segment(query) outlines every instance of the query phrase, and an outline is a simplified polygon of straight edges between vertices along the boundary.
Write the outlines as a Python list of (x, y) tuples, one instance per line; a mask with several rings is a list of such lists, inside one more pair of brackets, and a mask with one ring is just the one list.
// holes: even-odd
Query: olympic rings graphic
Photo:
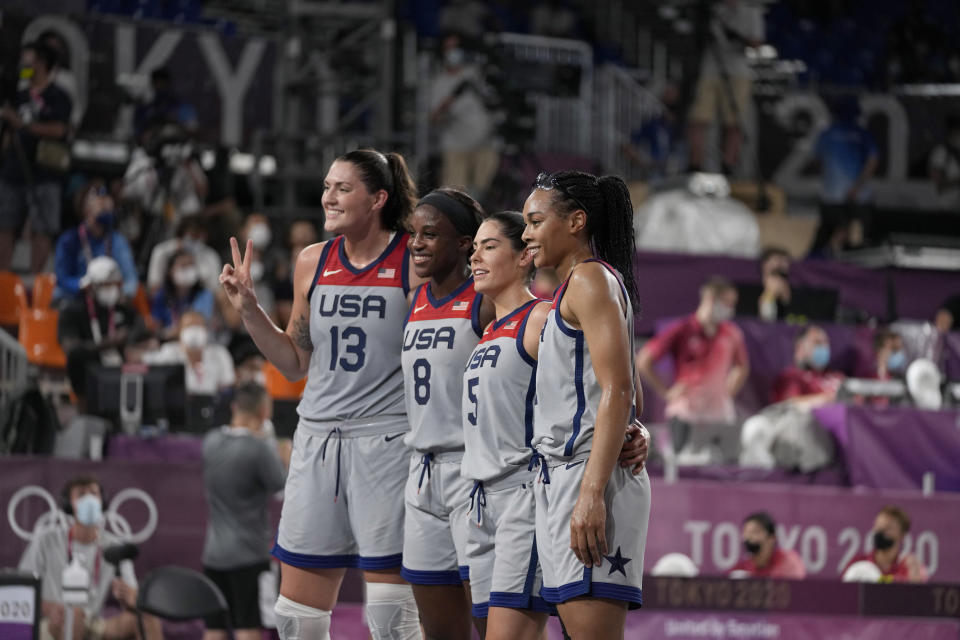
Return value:
[[(7, 516), (11, 528), (18, 537), (29, 542), (36, 536), (48, 530), (68, 526), (69, 519), (60, 509), (52, 495), (42, 487), (34, 485), (27, 485), (15, 492), (8, 503)], [(127, 488), (120, 491), (114, 496), (104, 514), (105, 527), (122, 540), (135, 544), (141, 544), (150, 538), (155, 531), (158, 523), (158, 510), (155, 503), (149, 494), (139, 488)], [(39, 497), (46, 503), (48, 510), (39, 517), (31, 530), (24, 529), (16, 520), (16, 511), (21, 501), (30, 497)], [(147, 522), (141, 530), (135, 533), (128, 520), (119, 513), (120, 506), (132, 499), (140, 500), (146, 507), (148, 514)]]

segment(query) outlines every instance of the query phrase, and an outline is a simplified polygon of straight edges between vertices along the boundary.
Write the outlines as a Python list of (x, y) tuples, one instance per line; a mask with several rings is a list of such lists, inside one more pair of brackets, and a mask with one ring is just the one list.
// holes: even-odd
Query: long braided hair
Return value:
[(635, 314), (640, 312), (637, 287), (633, 267), (636, 253), (633, 223), (634, 210), (626, 184), (617, 176), (608, 175), (600, 177), (580, 171), (561, 171), (539, 179), (537, 185), (556, 186), (551, 191), (553, 204), (560, 216), (565, 217), (579, 209), (585, 210), (587, 218), (586, 230), (596, 255), (619, 271)]

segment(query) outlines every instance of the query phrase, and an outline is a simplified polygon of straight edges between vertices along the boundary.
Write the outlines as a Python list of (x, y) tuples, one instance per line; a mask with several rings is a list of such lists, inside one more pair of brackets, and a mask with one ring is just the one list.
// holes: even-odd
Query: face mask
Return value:
[(746, 552), (750, 555), (754, 555), (758, 554), (761, 549), (762, 545), (758, 542), (748, 540), (743, 542)]
[(260, 223), (252, 225), (248, 233), (248, 237), (252, 241), (255, 248), (261, 251), (268, 247), (272, 238), (272, 234), (270, 229), (266, 224)]
[(206, 328), (198, 325), (192, 325), (182, 329), (180, 337), (181, 344), (190, 349), (201, 349), (206, 346), (208, 340), (208, 336)]
[(186, 267), (173, 272), (172, 277), (174, 284), (179, 287), (191, 287), (195, 285), (198, 279), (198, 273), (196, 267)]
[(445, 61), (448, 67), (455, 67), (459, 66), (464, 62), (465, 56), (463, 49), (459, 48), (453, 48), (445, 53)]
[(250, 275), (252, 280), (256, 282), (262, 280), (265, 270), (263, 263), (259, 261), (256, 261), (250, 264)]
[(92, 526), (98, 524), (102, 518), (102, 504), (100, 498), (91, 494), (86, 494), (77, 500), (74, 506), (74, 511), (77, 521), (83, 525), (88, 526)]
[(873, 543), (875, 548), (882, 551), (889, 549), (894, 545), (895, 541), (891, 538), (887, 536), (881, 531), (875, 531), (873, 535)]
[(714, 303), (711, 314), (711, 318), (714, 323), (719, 324), (730, 320), (734, 315), (734, 310), (726, 304), (718, 303)]
[(200, 239), (189, 236), (185, 236), (182, 241), (183, 246), (188, 249), (192, 251), (197, 249), (203, 246), (204, 242)]
[(826, 367), (830, 360), (831, 355), (829, 346), (821, 344), (815, 347), (810, 357), (810, 365), (815, 369), (822, 370)]
[(892, 371), (901, 371), (905, 368), (907, 361), (906, 353), (902, 350), (898, 350), (888, 355), (887, 361), (887, 368)]
[(119, 301), (121, 293), (119, 286), (106, 286), (104, 287), (100, 287), (95, 290), (95, 298), (100, 305), (109, 308), (114, 308)]
[(95, 219), (96, 223), (100, 225), (105, 228), (112, 228), (115, 223), (115, 215), (113, 211), (108, 211), (99, 214)]

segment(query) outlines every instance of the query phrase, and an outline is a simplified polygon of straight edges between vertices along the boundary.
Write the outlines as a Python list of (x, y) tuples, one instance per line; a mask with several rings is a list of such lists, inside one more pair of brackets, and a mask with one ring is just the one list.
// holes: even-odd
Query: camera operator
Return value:
[(52, 82), (52, 72), (56, 64), (56, 53), (43, 43), (29, 43), (21, 49), (20, 79), (27, 85), (17, 92), (14, 105), (4, 104), (0, 112), (3, 128), (3, 158), (0, 173), (0, 270), (10, 270), (15, 236), (22, 227), (25, 216), (28, 212), (32, 230), (31, 272), (42, 272), (51, 252), (52, 239), (60, 229), (61, 205), (60, 170), (64, 161), (69, 162), (69, 149), (63, 142), (68, 132), (71, 103), (69, 96)]
[(722, 162), (724, 174), (731, 175), (739, 161), (742, 143), (741, 118), (747, 113), (752, 91), (752, 75), (745, 52), (745, 47), (756, 47), (763, 43), (765, 34), (762, 6), (748, 0), (721, 0), (712, 5), (708, 31), (693, 107), (690, 112), (688, 136), (689, 140), (690, 169), (698, 171), (703, 167), (706, 130), (714, 121), (719, 108), (724, 128)]
[(442, 70), (432, 79), (430, 120), (438, 127), (443, 165), (441, 184), (465, 189), (481, 201), (494, 178), (499, 165), (499, 151), (494, 140), (494, 118), (486, 103), (489, 96), (478, 67), (468, 62), (459, 36), (451, 33), (442, 39)]

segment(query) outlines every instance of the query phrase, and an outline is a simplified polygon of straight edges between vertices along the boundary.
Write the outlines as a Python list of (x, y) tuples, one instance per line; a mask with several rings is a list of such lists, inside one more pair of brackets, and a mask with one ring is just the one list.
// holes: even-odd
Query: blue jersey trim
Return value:
[(454, 298), (462, 293), (469, 287), (473, 285), (473, 277), (469, 277), (453, 291), (442, 298), (438, 299), (434, 297), (430, 286), (428, 285), (426, 289), (426, 298), (433, 308), (438, 308), (446, 304)]
[(525, 446), (532, 448), (532, 440), (534, 433), (534, 407), (536, 399), (536, 387), (537, 365), (534, 363), (532, 369), (525, 399), (525, 413), (524, 417), (525, 429)]
[(432, 586), (443, 585), (461, 585), (461, 578), (458, 570), (433, 571), (431, 570), (413, 570), (403, 566), (401, 569), (401, 576), (408, 582), (412, 584)]
[(578, 332), (576, 336), (575, 359), (575, 369), (574, 373), (577, 396), (577, 409), (573, 419), (573, 431), (565, 446), (564, 451), (564, 456), (571, 456), (573, 453), (574, 446), (581, 429), (581, 421), (586, 408), (586, 402), (583, 378), (584, 374), (584, 336), (582, 332)]
[(536, 570), (539, 564), (536, 537), (534, 534), (530, 556), (530, 560), (526, 579), (524, 585), (524, 594), (529, 595), (532, 593)]
[(565, 584), (555, 588), (541, 587), (541, 596), (547, 602), (555, 604), (562, 603), (573, 598), (590, 593), (592, 574), (591, 568), (584, 567), (583, 576), (581, 580)]
[(521, 305), (503, 317), (504, 318), (495, 319), (493, 323), (492, 329), (496, 330), (503, 326), (508, 321), (517, 314), (522, 312), (531, 305), (540, 301), (535, 298)]
[(469, 581), (470, 577), (469, 576), (469, 566), (465, 565), (461, 565), (457, 567), (461, 581)]
[(310, 301), (315, 287), (327, 260), (331, 248), (334, 243), (341, 239), (338, 237), (326, 243), (323, 248), (317, 266), (314, 277), (307, 294), (307, 300)]
[(410, 290), (409, 268), (410, 260), (410, 254), (409, 243), (404, 251), (401, 269), (401, 282), (404, 295), (408, 295)]
[(483, 295), (477, 292), (472, 303), (473, 304), (471, 318), (472, 327), (478, 337), (482, 337), (484, 327), (481, 326), (480, 321), (480, 315), (483, 299)]
[(421, 289), (427, 284), (423, 283), (416, 288), (412, 299), (403, 323), (404, 329), (409, 321), (416, 306), (420, 293)]
[[(527, 324), (535, 304), (529, 310), (524, 317), (519, 328), (516, 338), (516, 344), (519, 354), (524, 361), (528, 364), (535, 367), (537, 362), (526, 350), (523, 343)], [(535, 300), (534, 303), (540, 302), (540, 300)]]
[[(379, 266), (382, 261), (394, 251), (405, 234), (397, 231), (394, 236), (380, 255), (376, 259), (366, 266), (360, 269), (353, 266), (346, 255), (345, 250), (345, 242), (342, 241), (343, 236), (340, 236), (341, 241), (338, 247), (338, 252), (340, 260), (346, 269), (355, 275), (359, 275), (369, 271), (375, 267)], [(409, 287), (405, 287), (405, 294), (408, 293)]]
[(471, 609), (473, 617), (478, 618), (487, 618), (489, 611), (490, 602), (478, 603), (472, 604)]

